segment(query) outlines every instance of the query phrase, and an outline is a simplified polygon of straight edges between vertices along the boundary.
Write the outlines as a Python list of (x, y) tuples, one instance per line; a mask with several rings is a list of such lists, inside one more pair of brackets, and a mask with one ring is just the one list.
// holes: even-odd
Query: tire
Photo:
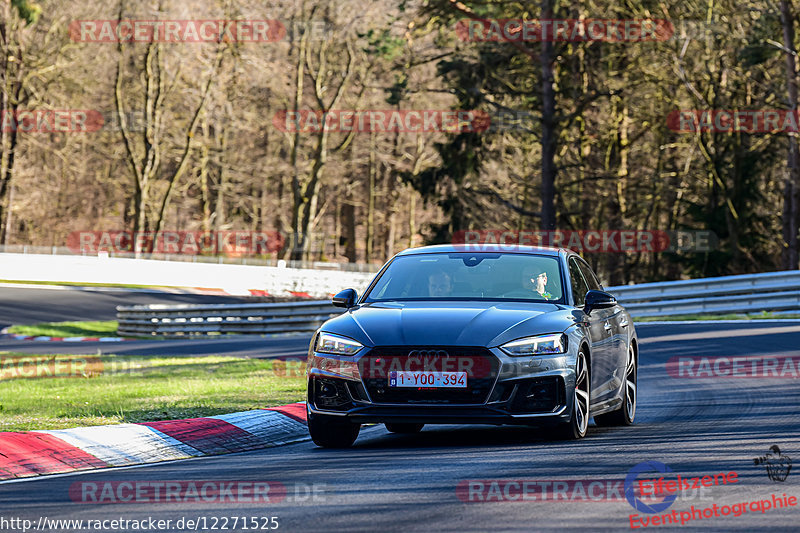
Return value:
[(335, 416), (308, 413), (308, 427), (310, 435), (313, 441), (317, 446), (325, 448), (345, 448), (349, 447), (354, 443), (358, 436), (360, 431), (360, 425), (348, 421), (339, 417)]
[(384, 425), (389, 432), (400, 434), (412, 434), (420, 432), (424, 426), (424, 424), (418, 423), (385, 423)]
[(561, 425), (556, 427), (555, 433), (555, 437), (561, 440), (573, 440), (585, 437), (588, 427), (591, 383), (590, 378), (590, 372), (585, 354), (582, 347), (577, 356), (575, 377), (576, 375), (575, 385), (573, 395), (573, 406), (570, 421)]
[(633, 424), (634, 422), (638, 393), (637, 388), (638, 370), (636, 362), (636, 356), (632, 343), (628, 349), (628, 353), (625, 372), (625, 381), (623, 389), (623, 403), (617, 410), (607, 413), (595, 416), (594, 418), (596, 425), (604, 427), (615, 426), (628, 426)]

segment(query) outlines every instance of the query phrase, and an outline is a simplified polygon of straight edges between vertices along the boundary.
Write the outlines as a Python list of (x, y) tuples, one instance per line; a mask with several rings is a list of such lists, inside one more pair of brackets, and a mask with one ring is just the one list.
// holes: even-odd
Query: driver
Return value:
[(450, 275), (443, 271), (439, 271), (430, 274), (428, 277), (428, 289), (430, 297), (441, 297), (450, 296), (452, 293), (452, 281)]

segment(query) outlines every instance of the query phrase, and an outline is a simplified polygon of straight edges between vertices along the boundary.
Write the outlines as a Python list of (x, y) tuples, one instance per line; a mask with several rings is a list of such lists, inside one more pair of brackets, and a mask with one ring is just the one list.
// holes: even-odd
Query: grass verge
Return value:
[(14, 334), (36, 336), (69, 337), (112, 337), (117, 336), (117, 329), (118, 325), (117, 321), (77, 321), (75, 322), (67, 322), (45, 323), (30, 325), (16, 325), (8, 328), (8, 332)]
[(0, 352), (0, 431), (18, 431), (38, 429), (60, 429), (73, 427), (200, 417), (280, 405), (303, 400), (305, 395), (305, 377), (302, 363), (217, 356), (199, 357), (158, 357), (47, 355), (35, 355)]

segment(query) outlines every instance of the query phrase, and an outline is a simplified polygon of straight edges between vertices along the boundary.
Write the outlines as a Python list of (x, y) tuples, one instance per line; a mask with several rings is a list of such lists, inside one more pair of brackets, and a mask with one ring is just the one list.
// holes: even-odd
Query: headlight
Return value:
[[(308, 367), (310, 371), (316, 369), (331, 374), (353, 379), (360, 379), (358, 366), (355, 361), (348, 360), (346, 356), (351, 356), (360, 351), (363, 345), (352, 339), (328, 333), (320, 333), (317, 339), (315, 349), (309, 360)], [(329, 354), (333, 357), (323, 355), (321, 354)]]
[(527, 337), (504, 344), (500, 348), (509, 355), (514, 356), (520, 356), (541, 355), (566, 353), (567, 339), (564, 333)]
[(357, 362), (343, 360), (333, 357), (329, 357), (314, 354), (309, 358), (308, 369), (310, 373), (315, 373), (314, 370), (319, 370), (325, 373), (357, 380), (360, 379), (360, 373)]
[(327, 333), (320, 333), (317, 339), (315, 351), (319, 353), (323, 353), (339, 355), (353, 355), (363, 348), (362, 344), (354, 340), (344, 337)]

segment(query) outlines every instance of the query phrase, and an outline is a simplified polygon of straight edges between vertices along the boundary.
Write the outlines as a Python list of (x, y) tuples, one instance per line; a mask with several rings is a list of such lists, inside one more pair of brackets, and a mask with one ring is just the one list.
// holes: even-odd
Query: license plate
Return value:
[(467, 388), (467, 372), (443, 372), (421, 371), (391, 371), (389, 377), (389, 387), (426, 387), (449, 388)]

